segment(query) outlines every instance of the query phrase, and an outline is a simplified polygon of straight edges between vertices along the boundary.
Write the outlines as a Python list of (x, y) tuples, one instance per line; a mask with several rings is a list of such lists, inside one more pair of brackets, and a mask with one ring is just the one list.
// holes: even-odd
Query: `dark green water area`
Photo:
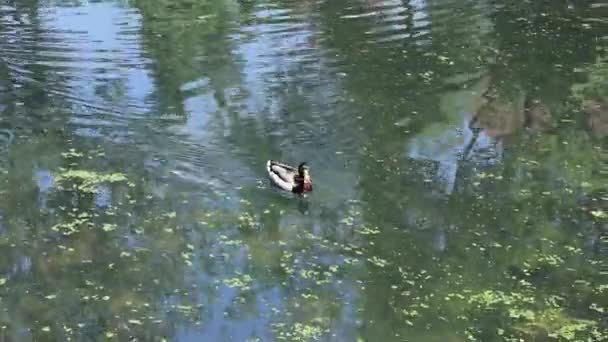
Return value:
[[(1, 0), (0, 5), (0, 341), (438, 341), (608, 341), (608, 4), (599, 0), (519, 1), (505, 0), (125, 0), (119, 1)], [(315, 191), (305, 199), (282, 193), (270, 185), (264, 168), (267, 159), (310, 164)]]

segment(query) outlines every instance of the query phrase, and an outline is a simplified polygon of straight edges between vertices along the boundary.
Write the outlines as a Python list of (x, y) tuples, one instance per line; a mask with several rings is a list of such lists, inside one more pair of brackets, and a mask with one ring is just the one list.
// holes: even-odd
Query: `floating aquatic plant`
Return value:
[(68, 170), (58, 174), (56, 179), (59, 184), (65, 182), (71, 181), (77, 183), (76, 187), (79, 191), (91, 193), (95, 193), (97, 185), (104, 183), (110, 183), (125, 182), (128, 180), (125, 174), (121, 173), (101, 174), (93, 171), (83, 170)]
[(245, 291), (250, 289), (250, 285), (253, 281), (253, 279), (248, 275), (246, 274), (239, 277), (237, 277), (226, 279), (223, 282), (226, 286), (235, 288), (239, 288)]
[(292, 327), (285, 329), (285, 324), (276, 324), (275, 327), (277, 327), (277, 338), (281, 340), (296, 341), (303, 341), (318, 340), (321, 336), (322, 332), (322, 328), (316, 325), (305, 324), (297, 322)]

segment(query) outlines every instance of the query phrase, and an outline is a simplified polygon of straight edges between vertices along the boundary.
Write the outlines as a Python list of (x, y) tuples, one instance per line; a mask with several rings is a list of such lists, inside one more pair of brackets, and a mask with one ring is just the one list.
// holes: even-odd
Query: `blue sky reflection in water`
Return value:
[[(368, 1), (102, 1), (96, 2), (31, 0), (0, 5), (0, 255), (0, 335), (9, 341), (60, 340), (291, 341), (517, 341), (607, 340), (607, 154), (608, 108), (606, 44), (607, 8), (601, 2)], [(279, 193), (265, 180), (264, 162), (270, 158), (310, 164), (316, 192), (306, 200)]]

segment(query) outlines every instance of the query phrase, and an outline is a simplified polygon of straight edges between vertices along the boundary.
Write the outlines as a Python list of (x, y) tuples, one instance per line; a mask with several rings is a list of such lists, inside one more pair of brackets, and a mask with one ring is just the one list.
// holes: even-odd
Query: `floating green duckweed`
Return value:
[(246, 291), (250, 289), (250, 284), (252, 283), (253, 279), (248, 275), (246, 274), (239, 277), (229, 278), (231, 279), (225, 279), (223, 282), (226, 286), (235, 288), (239, 288), (242, 290)]
[(105, 223), (107, 224), (103, 224), (102, 229), (103, 231), (108, 232), (116, 230), (117, 226), (116, 224), (109, 224)]
[(56, 179), (58, 183), (73, 182), (77, 183), (76, 187), (79, 191), (93, 193), (96, 191), (96, 186), (103, 183), (110, 183), (125, 182), (128, 180), (125, 174), (121, 173), (101, 174), (93, 171), (83, 170), (68, 170), (58, 174)]
[(380, 233), (380, 231), (377, 227), (373, 228), (368, 227), (364, 226), (358, 232), (364, 235), (375, 235)]
[(61, 156), (65, 158), (72, 158), (83, 157), (84, 155), (83, 153), (75, 151), (77, 150), (73, 148), (72, 148), (67, 152), (65, 152), (61, 153)]
[(62, 233), (63, 235), (68, 236), (80, 232), (84, 228), (89, 228), (94, 225), (87, 219), (76, 219), (72, 221), (64, 223), (60, 223), (52, 227), (51, 230)]
[(314, 325), (304, 324), (300, 323), (296, 323), (289, 329), (283, 330), (284, 325), (278, 325), (279, 329), (277, 338), (281, 340), (294, 341), (303, 341), (318, 340), (321, 336), (323, 332), (321, 327)]
[[(505, 293), (501, 291), (488, 290), (471, 296), (468, 302), (476, 305), (477, 309), (484, 311), (492, 310), (498, 314), (502, 313), (512, 320), (512, 330), (510, 334), (522, 333), (527, 336), (535, 336), (541, 333), (553, 338), (571, 341), (578, 337), (578, 333), (588, 336), (601, 334), (597, 327), (598, 322), (570, 317), (560, 305), (564, 298), (557, 296), (551, 296), (544, 301), (549, 308), (539, 308), (539, 305), (532, 296), (521, 293)], [(596, 305), (592, 305), (590, 309), (602, 309)]]
[(596, 210), (594, 210), (590, 212), (594, 217), (599, 218), (605, 219), (608, 218), (608, 214), (604, 211), (600, 209)]
[(379, 267), (385, 267), (390, 264), (389, 263), (389, 262), (383, 259), (376, 256), (371, 256), (373, 257), (368, 258), (368, 261), (373, 264)]
[(239, 225), (240, 223), (241, 228), (252, 229), (258, 228), (260, 224), (254, 215), (251, 214), (247, 212), (245, 212), (238, 217)]

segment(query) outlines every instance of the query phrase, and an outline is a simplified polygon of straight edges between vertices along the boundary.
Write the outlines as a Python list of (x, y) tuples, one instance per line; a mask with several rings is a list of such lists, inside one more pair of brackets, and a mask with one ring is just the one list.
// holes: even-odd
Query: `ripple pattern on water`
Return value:
[[(599, 247), (606, 207), (596, 194), (606, 186), (595, 175), (605, 170), (597, 156), (604, 148), (581, 128), (585, 119), (565, 103), (572, 77), (584, 78), (603, 28), (603, 4), (506, 2), (409, 0), (315, 1), (248, 1), (134, 0), (72, 3), (23, 1), (0, 6), (0, 251), (0, 295), (6, 312), (0, 319), (4, 335), (43, 340), (56, 336), (73, 339), (163, 337), (169, 340), (374, 340), (483, 339), (501, 329), (507, 338), (523, 338), (519, 324), (536, 323), (528, 317), (557, 317), (571, 324), (578, 318), (603, 324), (599, 306), (580, 305), (582, 300), (598, 304), (604, 290), (591, 248), (602, 257), (607, 250)], [(267, 182), (263, 163), (270, 158), (311, 164), (315, 187), (313, 196), (302, 198), (275, 192)], [(469, 298), (488, 299), (490, 291), (506, 302), (511, 300), (523, 314), (478, 308)], [(565, 296), (574, 286), (585, 286), (587, 297)], [(536, 303), (526, 297), (551, 299)]]
[[(114, 7), (111, 3), (98, 3), (82, 7), (42, 7), (34, 19), (17, 7), (4, 6), (0, 11), (2, 29), (0, 35), (7, 46), (2, 46), (2, 59), (12, 80), (12, 89), (45, 87), (46, 101), (52, 101), (57, 104), (61, 103), (64, 110), (72, 115), (67, 121), (84, 135), (108, 136), (108, 128), (126, 127), (130, 120), (142, 116), (150, 107), (147, 98), (152, 90), (149, 76), (144, 67), (148, 64), (142, 53), (139, 31), (140, 19), (135, 10)], [(17, 97), (23, 96), (15, 93)]]

